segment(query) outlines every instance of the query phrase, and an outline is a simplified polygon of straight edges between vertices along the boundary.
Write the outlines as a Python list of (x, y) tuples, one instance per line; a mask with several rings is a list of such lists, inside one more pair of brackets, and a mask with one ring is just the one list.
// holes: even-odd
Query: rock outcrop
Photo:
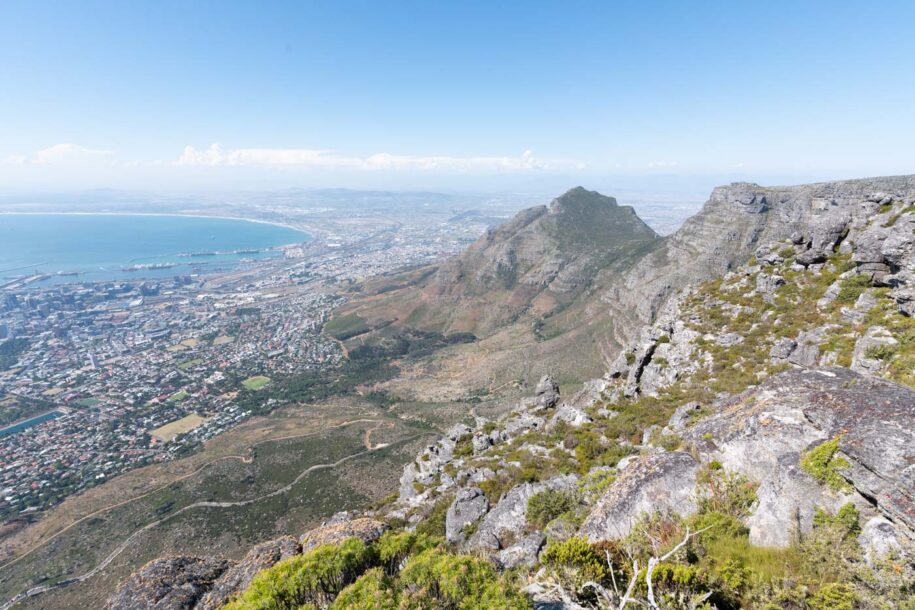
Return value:
[(305, 533), (299, 540), (302, 554), (318, 546), (339, 543), (350, 538), (356, 538), (367, 544), (374, 542), (389, 528), (384, 522), (368, 517), (358, 517), (360, 518), (349, 519), (339, 523), (328, 524)]
[(576, 485), (577, 477), (571, 476), (556, 477), (540, 483), (526, 483), (515, 487), (504, 496), (482, 520), (477, 530), (467, 543), (468, 549), (498, 551), (512, 546), (517, 538), (524, 530), (527, 524), (527, 508), (529, 499), (539, 492), (549, 489), (554, 490), (571, 489)]
[(252, 580), (257, 573), (274, 565), (280, 561), (299, 554), (302, 550), (299, 544), (292, 536), (287, 536), (263, 543), (252, 548), (240, 562), (230, 567), (214, 582), (211, 588), (194, 608), (198, 610), (217, 610), (230, 601), (233, 596), (243, 591), (250, 585)]
[(154, 560), (129, 577), (108, 600), (105, 610), (192, 610), (201, 599), (213, 586), (216, 581), (230, 566), (229, 562), (222, 560), (187, 557), (179, 557)]
[[(687, 286), (723, 275), (749, 260), (761, 246), (790, 239), (799, 248), (798, 263), (805, 266), (820, 263), (853, 232), (871, 228), (855, 249), (854, 260), (861, 271), (874, 274), (890, 283), (911, 275), (899, 261), (912, 257), (911, 223), (915, 223), (915, 215), (900, 216), (888, 230), (881, 226), (915, 200), (915, 176), (897, 176), (783, 187), (764, 187), (749, 183), (738, 183), (716, 188), (702, 210), (629, 269), (608, 279), (601, 299), (610, 310), (618, 340), (626, 344), (634, 339), (642, 326), (655, 320), (669, 298)], [(912, 291), (896, 287), (894, 292), (900, 304), (911, 308)], [(770, 249), (761, 253), (773, 262), (778, 259)], [(880, 216), (881, 206), (896, 206)]]
[[(857, 374), (845, 368), (788, 371), (769, 379), (758, 388), (736, 397), (719, 412), (696, 424), (685, 434), (703, 460), (717, 460), (727, 469), (742, 473), (759, 484), (758, 503), (749, 519), (751, 541), (759, 545), (784, 546), (791, 542), (798, 526), (805, 532), (812, 526), (814, 511), (817, 506), (834, 510), (846, 502), (854, 500), (866, 514), (869, 505), (893, 521), (915, 532), (915, 392), (898, 384)], [(799, 466), (803, 454), (830, 439), (838, 439), (838, 456), (846, 463), (837, 471), (851, 485), (847, 491), (833, 491)]]
[(666, 452), (647, 455), (628, 464), (621, 472), (619, 477), (607, 490), (582, 524), (578, 533), (593, 542), (625, 538), (642, 517), (658, 513), (670, 513), (682, 516), (689, 516), (696, 511), (695, 485), (699, 464), (689, 453), (677, 452)]

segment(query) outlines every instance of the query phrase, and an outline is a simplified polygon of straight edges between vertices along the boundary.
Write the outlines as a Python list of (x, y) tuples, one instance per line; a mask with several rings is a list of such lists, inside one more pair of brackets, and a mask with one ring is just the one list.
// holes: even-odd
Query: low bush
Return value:
[(837, 470), (848, 467), (847, 461), (840, 457), (834, 456), (838, 449), (839, 438), (834, 438), (821, 444), (805, 453), (800, 460), (800, 466), (806, 472), (835, 491), (839, 491), (848, 488), (848, 484)]
[(579, 537), (573, 537), (563, 541), (554, 541), (549, 543), (541, 556), (541, 563), (549, 569), (563, 584), (568, 590), (578, 591), (585, 582), (592, 581), (600, 583), (609, 576), (609, 568), (605, 558), (600, 555), (595, 548), (584, 539)]
[(549, 522), (563, 514), (572, 511), (578, 506), (579, 502), (577, 495), (573, 492), (565, 490), (557, 490), (547, 489), (530, 497), (527, 504), (526, 517), (528, 523), (539, 529), (544, 528)]
[(324, 607), (331, 603), (343, 588), (357, 579), (377, 558), (376, 550), (355, 539), (350, 539), (338, 545), (323, 545), (304, 554), (281, 561), (272, 567), (259, 573), (239, 599), (227, 605), (225, 610), (294, 610), (309, 604)]

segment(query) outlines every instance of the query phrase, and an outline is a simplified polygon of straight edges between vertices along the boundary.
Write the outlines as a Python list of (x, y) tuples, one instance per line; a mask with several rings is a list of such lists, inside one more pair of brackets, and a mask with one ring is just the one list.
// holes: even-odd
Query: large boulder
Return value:
[[(727, 470), (738, 472), (758, 483), (758, 501), (748, 521), (753, 544), (787, 547), (798, 527), (804, 532), (811, 528), (816, 507), (834, 511), (850, 500), (863, 509), (878, 512), (911, 531), (915, 525), (915, 392), (903, 386), (838, 367), (790, 370), (766, 380), (763, 384), (728, 401), (719, 412), (686, 431), (685, 437), (703, 461), (717, 459)], [(832, 490), (799, 466), (805, 452), (831, 439), (839, 439), (837, 456), (848, 465), (836, 470), (851, 484), (847, 492)]]
[(897, 345), (897, 341), (885, 327), (876, 326), (868, 329), (863, 336), (856, 341), (853, 351), (851, 369), (857, 372), (873, 374), (878, 373), (884, 366), (884, 361), (879, 357), (881, 349), (892, 349)]
[(539, 531), (535, 531), (526, 535), (517, 542), (506, 548), (498, 552), (495, 559), (498, 565), (503, 569), (512, 569), (521, 566), (531, 567), (536, 566), (538, 555), (546, 540), (544, 533)]
[(535, 392), (536, 396), (535, 400), (538, 407), (547, 408), (553, 408), (559, 403), (560, 397), (559, 384), (551, 377), (547, 375), (541, 378), (536, 388)]
[(476, 523), (489, 511), (490, 505), (489, 501), (481, 489), (475, 487), (465, 488), (458, 492), (454, 500), (447, 511), (445, 524), (447, 541), (451, 543), (461, 543), (465, 538), (464, 529), (468, 526)]
[(204, 595), (211, 589), (218, 578), (232, 565), (224, 560), (191, 557), (160, 558), (147, 564), (122, 583), (108, 601), (105, 610), (191, 610)]
[(625, 538), (642, 515), (658, 513), (672, 513), (686, 516), (695, 512), (697, 508), (695, 497), (696, 477), (700, 465), (690, 454), (682, 452), (665, 452), (643, 456), (629, 463), (598, 501), (581, 526), (579, 533), (592, 542)]
[(483, 519), (476, 531), (467, 542), (468, 549), (496, 551), (506, 548), (523, 535), (527, 525), (526, 512), (529, 499), (536, 494), (547, 489), (558, 490), (575, 488), (578, 478), (572, 475), (551, 478), (542, 482), (521, 484), (510, 490)]
[(217, 610), (230, 601), (232, 597), (244, 591), (250, 584), (256, 574), (261, 571), (271, 567), (280, 561), (296, 555), (300, 552), (300, 547), (297, 541), (292, 536), (286, 536), (281, 538), (263, 543), (252, 548), (239, 563), (229, 568), (216, 581), (211, 589), (196, 606), (194, 610)]
[(366, 544), (375, 543), (388, 528), (385, 523), (369, 517), (361, 517), (338, 523), (330, 524), (311, 530), (300, 537), (301, 552), (304, 553), (312, 549), (325, 544), (337, 544), (350, 538), (357, 538)]

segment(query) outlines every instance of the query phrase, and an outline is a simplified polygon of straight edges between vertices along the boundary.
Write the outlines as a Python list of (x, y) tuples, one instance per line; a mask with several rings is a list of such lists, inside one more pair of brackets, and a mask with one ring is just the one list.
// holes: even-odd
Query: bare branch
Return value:
[(654, 610), (661, 610), (655, 601), (652, 580), (652, 574), (657, 565), (667, 560), (677, 552), (688, 542), (691, 537), (702, 533), (713, 526), (709, 526), (695, 532), (691, 532), (689, 528), (686, 529), (686, 533), (683, 539), (678, 544), (665, 554), (659, 558), (653, 556), (649, 560), (646, 575), (646, 581), (648, 593), (648, 602), (650, 607)]
[(633, 573), (627, 588), (626, 592), (622, 598), (618, 607), (618, 610), (623, 610), (630, 599), (638, 579), (639, 569), (637, 560), (633, 560), (633, 564), (632, 569)]
[(605, 549), (605, 555), (607, 564), (610, 571), (612, 583), (616, 595), (618, 598), (620, 594), (615, 577), (615, 573), (612, 562), (610, 556), (609, 550)]

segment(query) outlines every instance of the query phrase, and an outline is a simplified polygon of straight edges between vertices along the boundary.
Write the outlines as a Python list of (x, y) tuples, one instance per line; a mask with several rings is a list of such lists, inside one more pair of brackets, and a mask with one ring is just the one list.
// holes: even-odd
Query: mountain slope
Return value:
[[(317, 598), (320, 608), (379, 608), (412, 602), (421, 607), (620, 608), (630, 603), (658, 608), (735, 608), (797, 609), (912, 608), (915, 551), (915, 190), (886, 192), (865, 189), (798, 222), (757, 218), (734, 230), (733, 248), (719, 250), (726, 273), (672, 293), (651, 324), (642, 326), (605, 377), (565, 401), (551, 377), (541, 379), (533, 399), (522, 400), (502, 418), (456, 425), (403, 469), (397, 499), (358, 518), (344, 514), (302, 538), (302, 555), (277, 564), (235, 589), (232, 610), (296, 606)], [(150, 565), (125, 584), (115, 599), (141, 597), (163, 569), (179, 572), (172, 587), (185, 593), (190, 557)], [(364, 559), (327, 585), (311, 584), (325, 571), (316, 563), (356, 556)], [(198, 595), (225, 590), (221, 579), (193, 584)], [(306, 546), (314, 538), (334, 543), (318, 552)], [(726, 258), (746, 255), (746, 264), (728, 264)], [(805, 214), (812, 210), (802, 201), (796, 209)], [(719, 243), (713, 231), (706, 243)]]
[(892, 196), (901, 201), (915, 195), (915, 175), (862, 179), (783, 187), (764, 187), (749, 183), (737, 183), (716, 188), (700, 212), (686, 221), (676, 233), (665, 238), (658, 248), (624, 273), (596, 281), (607, 287), (601, 297), (614, 321), (616, 337), (622, 344), (631, 340), (641, 325), (652, 321), (670, 296), (685, 286), (716, 277), (746, 262), (760, 245), (796, 236), (805, 239), (815, 253), (822, 255), (834, 245), (848, 226), (864, 221), (875, 212), (885, 198)]
[(399, 316), (394, 323), (443, 332), (471, 332), (479, 336), (488, 335), (525, 314), (545, 316), (570, 303), (589, 286), (597, 271), (622, 261), (641, 248), (649, 247), (658, 240), (657, 234), (640, 219), (631, 207), (619, 206), (615, 199), (578, 187), (565, 193), (550, 204), (523, 210), (508, 222), (487, 232), (459, 256), (444, 263), (417, 285), (350, 308), (374, 326), (390, 320), (393, 312)]

